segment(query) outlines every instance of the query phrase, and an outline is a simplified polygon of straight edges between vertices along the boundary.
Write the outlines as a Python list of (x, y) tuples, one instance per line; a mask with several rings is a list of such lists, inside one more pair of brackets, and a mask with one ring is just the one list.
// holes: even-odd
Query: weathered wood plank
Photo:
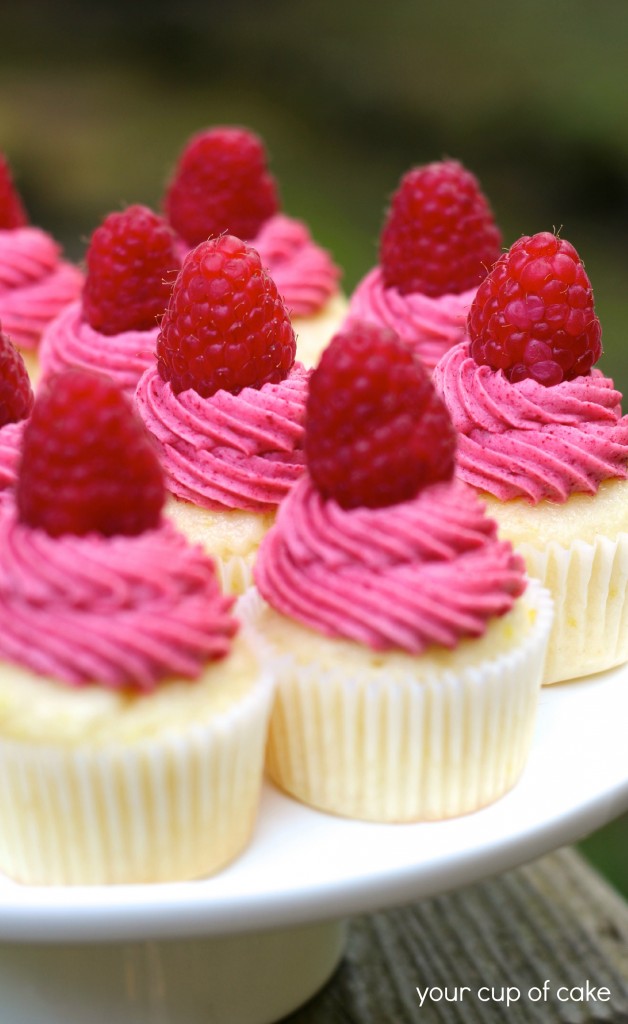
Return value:
[[(495, 1024), (527, 1024), (546, 1021), (561, 1024), (628, 1023), (628, 905), (573, 849), (564, 849), (519, 869), (462, 890), (413, 905), (353, 920), (346, 955), (334, 978), (318, 996), (286, 1020), (286, 1024)], [(422, 1005), (417, 987), (425, 994)]]

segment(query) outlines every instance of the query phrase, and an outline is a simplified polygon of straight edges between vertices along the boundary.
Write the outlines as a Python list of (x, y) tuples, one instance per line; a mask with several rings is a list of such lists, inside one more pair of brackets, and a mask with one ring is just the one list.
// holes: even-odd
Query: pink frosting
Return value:
[(293, 316), (309, 316), (319, 311), (338, 290), (340, 271), (327, 252), (314, 242), (306, 225), (302, 222), (282, 214), (276, 214), (265, 223), (251, 243), (259, 253), (262, 262), (275, 282), (289, 312)]
[(419, 293), (402, 294), (394, 287), (385, 288), (380, 268), (376, 267), (369, 272), (358, 285), (350, 299), (346, 325), (353, 320), (370, 321), (393, 329), (431, 371), (445, 351), (461, 341), (465, 336), (467, 314), (476, 292), (476, 288), (457, 294), (448, 294), (438, 297), (432, 297)]
[(156, 437), (170, 492), (194, 504), (212, 509), (274, 510), (304, 470), (303, 428), (309, 371), (297, 362), (283, 382), (245, 389), (235, 395), (221, 389), (209, 398), (202, 398), (192, 389), (174, 395), (169, 383), (163, 381), (154, 366), (141, 377), (136, 393), (136, 407), (151, 434)]
[(628, 458), (628, 417), (621, 414), (621, 393), (616, 390), (612, 381), (597, 370), (588, 375), (547, 388), (531, 379), (510, 383), (502, 372), (477, 364), (470, 355), (468, 341), (447, 352), (434, 371), (433, 382), (443, 396), (459, 435), (457, 453), (459, 474), (467, 483), (500, 499), (524, 498), (533, 503), (546, 499), (562, 503), (574, 492), (594, 494), (603, 480), (615, 477), (626, 479)]
[(0, 428), (0, 507), (5, 499), (16, 480), (21, 447), (21, 439), (25, 421), (17, 423), (8, 423)]
[(39, 353), (42, 377), (73, 367), (106, 373), (129, 397), (133, 397), (139, 379), (143, 372), (154, 363), (156, 344), (159, 326), (149, 330), (130, 330), (112, 335), (105, 335), (91, 327), (82, 314), (82, 304), (79, 298), (61, 312), (46, 328), (42, 337)]
[(0, 230), (0, 320), (3, 329), (17, 345), (30, 349), (37, 346), (44, 328), (66, 305), (76, 299), (82, 289), (83, 275), (78, 268), (60, 258), (60, 247), (47, 233), (38, 228), (25, 227), (11, 230)]
[(411, 653), (422, 653), (431, 643), (453, 648), (462, 637), (483, 635), (489, 619), (507, 612), (525, 587), (524, 565), (508, 543), (496, 539), (496, 523), (487, 517), (479, 498), (460, 481), (438, 483), (427, 488), (412, 500), (378, 509), (358, 508), (344, 510), (332, 500), (323, 500), (307, 475), (303, 477), (280, 507), (276, 523), (263, 540), (254, 569), (255, 580), (262, 595), (276, 610), (327, 636), (348, 638), (376, 650), (398, 648)]
[(237, 623), (230, 613), (233, 598), (224, 597), (218, 588), (213, 563), (198, 546), (189, 545), (168, 522), (137, 536), (105, 538), (99, 535), (52, 537), (17, 522), (13, 507), (0, 507), (0, 657), (27, 667), (36, 673), (77, 686), (93, 682), (112, 688), (154, 689), (160, 680), (170, 677), (195, 678), (209, 660), (227, 654)]

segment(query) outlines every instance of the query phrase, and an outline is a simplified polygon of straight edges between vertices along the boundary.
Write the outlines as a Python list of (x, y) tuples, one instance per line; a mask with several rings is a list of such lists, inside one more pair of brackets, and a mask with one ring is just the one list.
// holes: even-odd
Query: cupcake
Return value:
[(458, 162), (447, 160), (411, 169), (403, 177), (392, 199), (381, 234), (378, 265), (367, 273), (350, 297), (347, 320), (365, 320), (392, 328), (431, 371), (444, 352), (464, 338), (467, 313), (478, 286), (501, 253), (501, 236), (488, 203), (475, 177)]
[(532, 738), (552, 605), (540, 585), (527, 585), (522, 560), (496, 533), (496, 527), (471, 489), (453, 477), (455, 437), (448, 414), (420, 363), (392, 332), (375, 325), (354, 325), (334, 338), (311, 377), (306, 423), (307, 470), (281, 505), (276, 522), (262, 542), (253, 574), (257, 587), (242, 598), (239, 606), (276, 678), (276, 697), (270, 725), (266, 767), (274, 783), (302, 802), (333, 814), (383, 822), (441, 819), (471, 812), (497, 799), (515, 784), (524, 767)]
[(457, 475), (476, 489), (504, 537), (509, 538), (525, 559), (528, 573), (542, 581), (554, 598), (555, 616), (544, 679), (549, 684), (594, 673), (628, 660), (628, 416), (622, 415), (620, 391), (595, 365), (601, 353), (601, 325), (595, 313), (592, 287), (574, 246), (548, 231), (519, 239), (501, 259), (479, 289), (468, 318), (469, 339), (446, 353), (434, 371), (434, 379), (459, 433)]
[(29, 225), (28, 218), (20, 197), (14, 186), (8, 165), (4, 157), (0, 153), (0, 322), (24, 357), (31, 377), (36, 380), (38, 372), (37, 350), (44, 327), (79, 294), (82, 284), (82, 272), (76, 267), (62, 259), (60, 246), (44, 230)]
[(275, 285), (262, 266), (258, 252), (234, 236), (226, 235), (200, 243), (187, 257), (175, 282), (157, 341), (157, 361), (141, 377), (135, 396), (137, 410), (157, 444), (171, 497), (165, 510), (188, 537), (204, 544), (216, 557), (223, 589), (240, 594), (250, 583), (250, 571), (260, 540), (274, 520), (278, 505), (303, 470), (302, 432), (309, 370), (294, 362), (295, 340), (293, 328)]
[(81, 296), (52, 321), (44, 331), (40, 347), (40, 364), (43, 377), (69, 368), (80, 368), (104, 373), (132, 399), (141, 374), (153, 363), (160, 319), (166, 307), (173, 282), (181, 262), (175, 243), (175, 235), (164, 220), (147, 207), (135, 204), (120, 212), (110, 213), (93, 233), (86, 254), (87, 271)]
[(27, 369), (21, 356), (8, 337), (0, 328), (0, 507), (7, 498), (16, 478), (23, 426), (32, 408), (34, 397)]
[(0, 508), (0, 871), (28, 884), (120, 884), (180, 880), (214, 873), (240, 853), (250, 840), (258, 805), (271, 691), (231, 612), (232, 599), (221, 595), (211, 559), (198, 547), (189, 544), (161, 515), (163, 480), (154, 449), (124, 396), (106, 378), (80, 371), (67, 371), (39, 394), (25, 431), (15, 501)]
[(313, 241), (306, 223), (282, 214), (276, 181), (269, 172), (262, 140), (242, 127), (225, 126), (202, 131), (191, 137), (183, 149), (165, 193), (164, 204), (166, 215), (187, 250), (212, 236), (228, 232), (245, 240), (258, 250), (263, 264), (274, 280), (289, 312), (297, 339), (297, 356), (307, 366), (313, 366), (346, 312), (346, 301), (339, 288), (340, 271), (328, 253)]

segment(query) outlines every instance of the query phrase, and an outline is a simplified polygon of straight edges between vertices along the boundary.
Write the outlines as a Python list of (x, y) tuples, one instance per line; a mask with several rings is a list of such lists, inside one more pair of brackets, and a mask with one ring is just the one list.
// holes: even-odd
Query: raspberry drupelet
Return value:
[(380, 261), (385, 287), (396, 287), (401, 294), (416, 292), (436, 296), (452, 293), (457, 294), (479, 285), (501, 252), (501, 235), (494, 221), (492, 212), (475, 176), (454, 159), (414, 168), (405, 174), (392, 199), (380, 239)]
[(9, 338), (0, 328), (0, 429), (8, 424), (20, 422), (28, 416), (32, 408), (34, 396), (27, 370), (22, 357)]
[(20, 196), (14, 184), (9, 165), (5, 157), (0, 152), (0, 228), (9, 230), (26, 226), (28, 222), (28, 218)]
[(403, 501), (414, 496), (422, 486), (451, 477), (454, 468), (455, 436), (447, 410), (431, 384), (426, 370), (391, 330), (376, 325), (357, 323), (336, 334), (312, 374), (307, 405), (305, 450), (310, 473), (321, 494), (333, 498), (345, 509), (361, 506), (375, 508)]
[(159, 524), (164, 497), (163, 475), (153, 446), (142, 424), (119, 389), (105, 377), (79, 370), (70, 370), (56, 376), (49, 385), (41, 388), (24, 432), (20, 472), (16, 492), (16, 499), (20, 520), (31, 528), (40, 528), (53, 538), (68, 533), (80, 535), (95, 531), (105, 536), (138, 534)]
[(503, 370), (509, 381), (516, 382), (529, 377), (548, 387), (587, 374), (601, 355), (601, 324), (595, 313), (592, 287), (581, 260), (573, 245), (549, 232), (541, 232), (520, 238), (498, 262), (478, 290), (468, 318), (468, 331), (471, 341), (471, 354), (477, 363)]

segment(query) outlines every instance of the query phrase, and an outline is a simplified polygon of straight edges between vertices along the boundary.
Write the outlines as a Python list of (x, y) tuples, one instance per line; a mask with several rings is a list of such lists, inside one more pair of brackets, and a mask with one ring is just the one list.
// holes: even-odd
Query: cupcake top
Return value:
[(601, 354), (601, 328), (594, 309), (592, 288), (575, 248), (547, 231), (520, 239), (501, 259), (479, 290), (469, 315), (469, 339), (444, 355), (434, 372), (434, 383), (444, 399), (459, 435), (457, 463), (460, 477), (473, 486), (502, 500), (522, 498), (534, 504), (544, 499), (562, 503), (573, 493), (594, 494), (603, 480), (626, 477), (628, 460), (628, 418), (621, 413), (621, 394), (594, 364)]
[(32, 388), (23, 359), (12, 343), (9, 337), (0, 329), (0, 505), (8, 494), (9, 489), (15, 483), (21, 440), (24, 423), (31, 411), (34, 399)]
[(160, 516), (164, 495), (163, 478), (153, 447), (123, 394), (106, 378), (82, 371), (67, 371), (41, 390), (25, 429), (15, 500), (0, 508), (0, 657), (44, 676), (75, 686), (96, 683), (108, 688), (149, 692), (165, 680), (197, 677), (208, 661), (227, 655), (237, 625), (230, 613), (232, 600), (219, 593), (212, 560), (199, 548), (188, 543)]
[(434, 644), (452, 648), (464, 637), (483, 635), (491, 618), (508, 612), (525, 587), (523, 562), (508, 543), (498, 540), (496, 524), (485, 515), (484, 507), (465, 484), (453, 478), (455, 435), (448, 415), (421, 365), (392, 332), (374, 325), (356, 324), (334, 337), (312, 376), (306, 420), (306, 449), (308, 470), (281, 505), (276, 522), (262, 542), (254, 570), (255, 581), (262, 595), (274, 609), (325, 635), (353, 640), (376, 650), (400, 649), (416, 655)]
[(456, 161), (447, 160), (414, 168), (405, 174), (393, 196), (381, 235), (378, 265), (370, 271), (358, 285), (350, 299), (348, 319), (368, 320), (390, 327), (413, 349), (430, 370), (445, 351), (464, 337), (466, 317), (477, 287), (500, 254), (501, 236), (487, 201), (476, 178)]
[(185, 251), (210, 237), (230, 233), (250, 243), (259, 252), (263, 265), (275, 282), (291, 316), (308, 316), (318, 312), (337, 291), (341, 272), (328, 253), (315, 243), (305, 223), (282, 214), (278, 186), (268, 168), (266, 154), (261, 139), (246, 129), (234, 126), (219, 126), (196, 133), (185, 145), (166, 189), (164, 203), (166, 217), (180, 238)]
[(135, 204), (119, 212), (111, 212), (92, 234), (86, 254), (86, 276), (81, 296), (53, 321), (44, 332), (40, 349), (40, 359), (43, 376), (73, 367), (104, 372), (131, 397), (142, 373), (153, 361), (160, 320), (166, 307), (173, 282), (181, 262), (176, 247), (174, 234), (164, 220), (144, 205)]
[(212, 509), (234, 508), (255, 511), (274, 510), (304, 469), (302, 443), (308, 371), (294, 361), (296, 340), (285, 308), (255, 249), (233, 236), (225, 235), (199, 244), (186, 258), (176, 281), (157, 341), (157, 363), (141, 377), (135, 397), (138, 412), (158, 444), (170, 492), (195, 504)]
[(60, 247), (45, 230), (29, 225), (26, 212), (13, 183), (7, 162), (0, 153), (0, 321), (14, 342), (26, 348), (34, 348), (38, 343), (44, 328), (66, 305), (74, 300), (80, 292), (83, 276), (80, 270), (62, 259)]

